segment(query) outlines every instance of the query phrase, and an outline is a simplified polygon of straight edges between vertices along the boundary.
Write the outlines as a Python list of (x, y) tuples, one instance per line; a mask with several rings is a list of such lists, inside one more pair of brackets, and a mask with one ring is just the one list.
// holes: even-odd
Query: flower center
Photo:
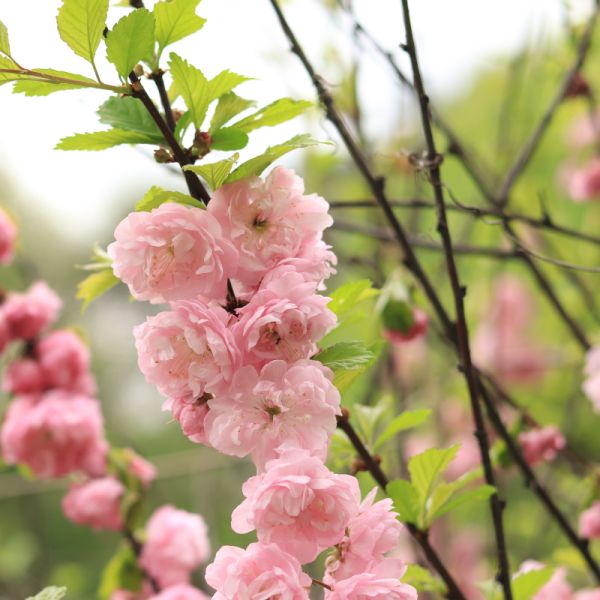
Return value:
[(212, 353), (207, 344), (206, 349), (203, 354), (198, 354), (189, 347), (184, 337), (180, 335), (175, 341), (174, 346), (176, 357), (173, 361), (168, 370), (168, 372), (172, 377), (179, 378), (187, 378), (190, 365), (193, 363), (204, 363), (207, 357), (212, 357)]
[(174, 248), (168, 240), (167, 244), (159, 248), (153, 253), (149, 268), (150, 285), (155, 286), (159, 285), (167, 274), (174, 261), (175, 257)]

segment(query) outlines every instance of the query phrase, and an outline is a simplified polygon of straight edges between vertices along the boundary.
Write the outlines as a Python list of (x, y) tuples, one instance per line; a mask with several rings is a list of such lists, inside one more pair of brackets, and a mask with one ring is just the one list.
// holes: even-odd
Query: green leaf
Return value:
[(97, 243), (92, 246), (92, 263), (85, 265), (76, 265), (77, 268), (84, 270), (98, 271), (112, 268), (112, 260), (105, 250), (103, 250)]
[[(144, 197), (141, 201), (136, 204), (136, 212), (144, 211), (149, 212), (166, 202), (174, 202), (186, 206), (188, 205), (205, 210), (204, 204), (190, 196), (179, 192), (169, 191), (162, 191), (162, 188), (153, 187)], [(156, 190), (156, 193), (152, 194), (153, 190)]]
[(540, 588), (548, 582), (553, 573), (553, 569), (548, 567), (538, 570), (533, 570), (522, 574), (512, 582), (512, 586), (513, 600), (529, 600), (538, 592)]
[(213, 78), (209, 83), (209, 103), (225, 94), (229, 92), (243, 82), (253, 80), (253, 78), (245, 77), (235, 73), (233, 73), (226, 69)]
[(373, 365), (379, 356), (386, 342), (382, 340), (378, 340), (366, 349), (374, 355), (372, 357), (368, 362), (353, 370), (340, 370), (334, 373), (334, 384), (338, 389), (342, 393), (348, 389), (357, 378)]
[(153, 139), (156, 144), (166, 144), (164, 137), (155, 122), (140, 101), (130, 96), (126, 96), (122, 98), (115, 96), (111, 96), (100, 106), (97, 112), (100, 118), (100, 122), (111, 126), (115, 128), (140, 134)]
[(247, 144), (249, 140), (248, 134), (234, 127), (225, 127), (227, 128), (218, 129), (211, 137), (212, 143), (209, 148), (212, 150), (231, 151), (243, 149)]
[(417, 493), (421, 506), (424, 506), (431, 493), (433, 485), (438, 476), (446, 469), (449, 463), (453, 460), (460, 445), (456, 444), (446, 449), (431, 448), (420, 454), (410, 458), (408, 465), (412, 483)]
[[(81, 85), (66, 83), (59, 83), (48, 80), (46, 81), (37, 79), (35, 80), (25, 80), (17, 82), (13, 89), (13, 93), (24, 93), (27, 97), (40, 96), (45, 96), (57, 91), (80, 89), (86, 87), (85, 84)], [(77, 80), (84, 82), (95, 83), (93, 79), (77, 74), (51, 69), (33, 69), (37, 72), (58, 77)]]
[(386, 394), (373, 406), (367, 406), (356, 403), (352, 407), (353, 415), (357, 420), (357, 432), (370, 449), (373, 442), (373, 436), (378, 424), (385, 414), (389, 412), (393, 402), (391, 395)]
[[(327, 142), (320, 142), (312, 139), (309, 134), (300, 134), (282, 144), (267, 148), (266, 152), (243, 163), (229, 175), (226, 181), (227, 183), (254, 175), (259, 175), (273, 162), (287, 153), (295, 149), (307, 147), (323, 143), (330, 144)], [(237, 127), (236, 123), (233, 127)]]
[(420, 508), (416, 490), (410, 482), (406, 480), (395, 479), (387, 484), (386, 491), (387, 495), (393, 500), (394, 506), (399, 515), (398, 519), (402, 522), (407, 522), (417, 524), (419, 515)]
[(94, 299), (98, 297), (116, 285), (120, 280), (114, 274), (111, 269), (106, 269), (96, 273), (91, 274), (84, 280), (78, 284), (76, 298), (84, 300), (80, 311), (83, 312), (89, 303)]
[(133, 591), (140, 591), (144, 577), (143, 573), (137, 563), (137, 559), (129, 543), (123, 543), (117, 552), (108, 562), (101, 575), (100, 585), (98, 591), (98, 596), (103, 600), (107, 600), (117, 588), (120, 588)]
[[(441, 484), (434, 491), (430, 508), (428, 512), (427, 521), (426, 525), (430, 525), (431, 523), (444, 514), (465, 503), (473, 501), (487, 501), (496, 491), (495, 486), (484, 485), (464, 493), (451, 500), (447, 501), (448, 496), (441, 503), (437, 500), (436, 495), (437, 489), (445, 487)], [(450, 494), (455, 490), (451, 490)]]
[(0, 52), (4, 54), (9, 57), (11, 57), (11, 53), (10, 49), (8, 33), (7, 27), (0, 20)]
[(342, 317), (354, 309), (357, 304), (368, 298), (378, 295), (380, 291), (372, 288), (372, 282), (368, 280), (361, 280), (347, 283), (338, 288), (330, 294), (331, 300), (328, 304), (328, 308), (335, 313), (338, 319)]
[(334, 371), (343, 370), (352, 370), (360, 368), (363, 365), (368, 363), (370, 359), (374, 357), (373, 353), (366, 349), (363, 341), (340, 341), (322, 350), (313, 358)]
[(170, 2), (160, 1), (155, 4), (153, 12), (156, 22), (155, 38), (159, 45), (159, 58), (165, 47), (190, 35), (200, 30), (203, 26), (206, 20), (196, 15), (195, 12), (200, 0), (174, 0)]
[(58, 30), (61, 37), (75, 53), (94, 65), (94, 59), (105, 25), (108, 9), (108, 0), (65, 0), (57, 17)]
[[(28, 77), (20, 74), (4, 73), (0, 72), (0, 85), (13, 81), (24, 80), (28, 79)], [(4, 56), (0, 55), (0, 69), (18, 70), (18, 68), (11, 59)]]
[(49, 586), (34, 596), (27, 599), (28, 600), (59, 600), (65, 596), (67, 592), (67, 588), (63, 587)]
[(215, 163), (198, 166), (186, 165), (182, 170), (189, 170), (202, 177), (211, 188), (213, 192), (223, 184), (232, 168), (239, 158), (239, 154), (237, 153), (228, 158)]
[(173, 79), (191, 114), (192, 121), (197, 129), (200, 129), (204, 120), (209, 103), (209, 89), (208, 82), (202, 72), (198, 69), (179, 57), (177, 54), (171, 52), (169, 65)]
[(157, 145), (156, 138), (130, 131), (125, 131), (116, 127), (107, 131), (99, 132), (77, 134), (61, 139), (54, 149), (69, 151), (73, 150), (90, 151), (97, 151), (102, 150), (123, 144), (142, 144)]
[(412, 309), (408, 303), (402, 300), (390, 298), (385, 305), (381, 314), (384, 327), (391, 331), (398, 331), (405, 334), (411, 329), (415, 322)]
[(418, 565), (411, 564), (407, 564), (407, 569), (401, 581), (416, 588), (417, 592), (433, 592), (445, 596), (447, 591), (444, 582), (438, 579), (428, 570)]
[(307, 101), (295, 101), (290, 98), (283, 98), (272, 103), (249, 116), (234, 124), (234, 126), (248, 133), (253, 130), (261, 127), (270, 126), (274, 126), (289, 120), (303, 113), (309, 107), (313, 104)]
[(154, 16), (146, 9), (140, 8), (121, 18), (107, 35), (106, 43), (108, 60), (113, 63), (118, 73), (125, 79), (137, 64), (149, 54), (152, 50), (154, 42), (155, 23)]
[(189, 126), (192, 122), (192, 116), (190, 111), (186, 111), (179, 119), (177, 122), (174, 134), (177, 139), (181, 141), (187, 130)]
[(247, 100), (237, 96), (233, 91), (220, 96), (219, 100), (212, 118), (209, 131), (211, 134), (219, 129), (230, 120), (237, 115), (250, 107), (255, 106), (256, 102), (252, 100)]
[(394, 437), (397, 433), (417, 426), (424, 422), (431, 415), (431, 410), (427, 409), (421, 409), (413, 411), (405, 411), (392, 420), (378, 438), (372, 450), (377, 451), (383, 443)]

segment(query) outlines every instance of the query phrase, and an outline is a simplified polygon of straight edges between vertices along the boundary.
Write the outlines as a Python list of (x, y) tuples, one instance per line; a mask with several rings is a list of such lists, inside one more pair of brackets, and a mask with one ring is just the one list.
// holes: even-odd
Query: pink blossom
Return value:
[(314, 245), (321, 240), (323, 230), (332, 224), (332, 219), (327, 213), (329, 205), (317, 195), (303, 196), (304, 186), (302, 179), (295, 176), (294, 172), (279, 166), (274, 169), (264, 182), (259, 177), (250, 177), (222, 186), (217, 190), (208, 206), (208, 212), (214, 216), (222, 227), (224, 236), (231, 240), (240, 253), (240, 262), (236, 278), (245, 284), (252, 286), (257, 285), (265, 274), (283, 260), (296, 257), (302, 252), (302, 247)]
[(598, 141), (598, 133), (600, 125), (600, 113), (596, 111), (591, 115), (588, 113), (578, 118), (571, 123), (567, 132), (565, 140), (570, 147), (574, 149), (582, 149), (595, 143)]
[(331, 437), (336, 427), (336, 415), (340, 414), (340, 393), (333, 384), (333, 372), (319, 362), (304, 359), (290, 365), (282, 361), (271, 361), (259, 372), (252, 366), (243, 367), (234, 374), (229, 398), (208, 401), (210, 409), (204, 423), (211, 444), (222, 453), (242, 457), (250, 453), (259, 473), (263, 471), (267, 462), (278, 457), (278, 451), (287, 448), (305, 448), (324, 462)]
[(579, 520), (579, 533), (580, 537), (591, 540), (600, 538), (600, 501), (594, 501), (591, 507), (581, 513)]
[(545, 426), (547, 427), (533, 429), (519, 434), (518, 440), (521, 445), (525, 460), (531, 465), (541, 462), (547, 461), (551, 461), (555, 458), (558, 451), (565, 447), (566, 442), (564, 436), (556, 426)]
[(308, 590), (311, 584), (311, 578), (302, 572), (300, 563), (292, 556), (284, 552), (277, 545), (264, 545), (260, 543), (249, 544), (245, 551), (240, 548), (225, 545), (217, 552), (214, 562), (206, 568), (206, 582), (217, 591), (212, 600), (238, 600), (278, 598), (284, 600), (308, 600)]
[[(566, 579), (567, 571), (566, 567), (558, 567), (553, 573), (548, 582), (541, 587), (531, 600), (573, 600), (573, 592), (572, 588)], [(533, 570), (537, 571), (545, 568), (543, 564), (533, 560), (527, 560), (521, 566), (519, 570), (514, 576), (515, 579), (521, 574), (529, 572)]]
[(79, 472), (95, 477), (105, 474), (108, 445), (103, 436), (103, 419), (99, 401), (82, 396), (62, 391), (51, 391), (40, 398), (35, 396), (17, 396), (8, 406), (5, 420), (0, 431), (0, 439), (4, 460), (9, 464), (24, 463), (38, 476), (44, 478), (58, 477)]
[(327, 561), (326, 582), (339, 581), (365, 571), (370, 564), (376, 565), (383, 561), (383, 554), (391, 550), (397, 545), (402, 527), (397, 519), (398, 513), (394, 512), (392, 500), (387, 498), (373, 504), (379, 488), (374, 488), (367, 496), (362, 503), (358, 515), (348, 523), (346, 534)]
[(198, 399), (193, 401), (180, 398), (169, 398), (163, 405), (163, 410), (171, 410), (174, 419), (180, 422), (184, 435), (188, 436), (191, 441), (209, 446), (211, 445), (208, 441), (204, 425), (209, 409), (206, 396), (203, 396)]
[(4, 351), (8, 345), (12, 340), (11, 331), (3, 310), (0, 307), (0, 354), (4, 352)]
[(582, 389), (584, 393), (592, 403), (595, 412), (600, 412), (600, 345), (593, 345), (587, 352), (585, 356), (585, 361), (584, 373), (587, 377), (582, 384)]
[(573, 600), (600, 600), (600, 589), (596, 588), (597, 589), (581, 589), (574, 593)]
[(69, 491), (62, 501), (62, 507), (66, 518), (78, 525), (88, 525), (97, 531), (105, 529), (119, 531), (125, 526), (120, 513), (121, 498), (126, 491), (125, 485), (113, 477), (104, 477), (92, 480), (86, 483), (72, 485)]
[(580, 168), (575, 169), (571, 176), (568, 184), (567, 191), (571, 198), (576, 202), (585, 202), (598, 197), (600, 194), (600, 159), (596, 158)]
[(147, 489), (155, 478), (157, 473), (154, 465), (140, 456), (130, 448), (125, 448), (124, 451), (127, 462), (127, 466), (130, 474), (131, 474), (139, 480), (144, 488)]
[(90, 371), (90, 353), (88, 348), (74, 331), (63, 329), (54, 331), (37, 343), (35, 349), (35, 354), (40, 364), (44, 379), (46, 388), (58, 388), (90, 396), (96, 393), (96, 382)]
[(4, 391), (14, 394), (37, 394), (43, 392), (45, 388), (45, 382), (41, 367), (38, 361), (31, 358), (23, 358), (23, 359), (12, 361), (8, 366), (5, 372), (2, 386)]
[(161, 591), (159, 594), (151, 596), (150, 600), (210, 600), (209, 597), (197, 588), (186, 584), (180, 584), (171, 586)]
[(59, 312), (62, 307), (62, 301), (54, 291), (50, 289), (44, 281), (37, 281), (24, 293), (9, 293), (2, 309), (3, 314), (13, 339), (32, 340), (56, 321)]
[(147, 571), (149, 575), (155, 579), (161, 588), (177, 584), (189, 584), (191, 572), (207, 559), (210, 553), (210, 545), (207, 535), (207, 527), (201, 516), (177, 509), (170, 505), (165, 505), (155, 511), (147, 524), (146, 531), (147, 537), (139, 561), (140, 566)]
[(166, 396), (194, 401), (206, 392), (217, 394), (231, 381), (234, 371), (239, 365), (241, 356), (232, 333), (227, 327), (230, 316), (222, 307), (207, 308), (201, 301), (191, 300), (173, 303), (169, 312), (163, 312), (147, 319), (146, 323), (134, 328), (139, 367), (145, 375), (147, 383), (156, 384), (160, 393)]
[(407, 332), (403, 332), (400, 330), (394, 330), (384, 329), (384, 336), (394, 344), (400, 344), (409, 342), (426, 334), (429, 322), (429, 316), (419, 308), (413, 306), (412, 310), (414, 320), (413, 324)]
[(234, 510), (232, 517), (232, 529), (238, 533), (247, 533), (256, 529), (259, 541), (265, 544), (273, 543), (305, 564), (313, 561), (321, 551), (341, 541), (350, 520), (359, 513), (360, 492), (356, 478), (351, 476), (334, 474), (317, 458), (304, 449), (289, 449), (282, 452), (280, 458), (267, 462), (265, 474), (250, 478), (243, 486), (242, 490), (247, 499)]
[(256, 293), (249, 304), (238, 310), (241, 316), (239, 322), (232, 327), (239, 347), (247, 353), (246, 360), (254, 362), (276, 359), (283, 359), (289, 362), (303, 358), (308, 358), (316, 352), (316, 344), (336, 322), (337, 318), (333, 312), (326, 308), (329, 299), (315, 294), (317, 284), (313, 282), (305, 282), (301, 274), (293, 272), (284, 273), (279, 279), (271, 281), (267, 286)]
[(17, 227), (4, 210), (0, 209), (0, 265), (5, 266), (11, 263), (14, 258), (17, 233)]
[(239, 256), (231, 243), (222, 237), (220, 225), (214, 217), (206, 211), (195, 207), (189, 209), (177, 203), (165, 203), (150, 212), (133, 212), (116, 227), (115, 242), (108, 246), (107, 252), (113, 260), (114, 274), (128, 285), (132, 295), (138, 300), (148, 300), (152, 303), (189, 299), (199, 295), (217, 299), (224, 296), (228, 277), (235, 277)]
[(417, 600), (417, 592), (415, 588), (400, 581), (407, 568), (402, 560), (391, 558), (387, 558), (377, 564), (371, 565), (367, 572), (359, 572), (343, 580), (338, 580), (333, 584), (331, 593), (327, 594), (327, 600)]

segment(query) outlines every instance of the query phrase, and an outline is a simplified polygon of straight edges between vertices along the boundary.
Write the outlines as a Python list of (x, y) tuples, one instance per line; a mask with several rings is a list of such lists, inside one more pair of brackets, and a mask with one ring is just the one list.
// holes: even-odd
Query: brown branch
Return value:
[[(465, 597), (429, 542), (428, 535), (428, 531), (419, 529), (417, 526), (411, 523), (406, 523), (406, 527), (422, 549), (427, 559), (431, 565), (444, 581), (447, 587), (448, 593), (448, 598), (452, 600), (465, 600)], [(360, 456), (364, 463), (366, 468), (370, 473), (381, 488), (385, 491), (389, 481), (378, 463), (364, 445), (351, 424), (346, 418), (342, 417), (338, 419), (337, 425), (348, 437)]]
[[(133, 532), (126, 527), (123, 531), (124, 537), (128, 540), (137, 559), (139, 559), (142, 553), (143, 545), (135, 536)], [(143, 574), (146, 579), (150, 584), (155, 594), (157, 594), (161, 591), (159, 586), (156, 580), (147, 573), (143, 568), (138, 565)]]
[(160, 71), (152, 74), (148, 77), (153, 80), (158, 90), (165, 115), (166, 122), (169, 128), (174, 132), (176, 127), (176, 123), (166, 87), (164, 81), (164, 72)]
[(327, 584), (322, 581), (311, 577), (312, 583), (317, 585), (321, 587), (330, 591), (332, 591), (332, 590), (331, 586)]

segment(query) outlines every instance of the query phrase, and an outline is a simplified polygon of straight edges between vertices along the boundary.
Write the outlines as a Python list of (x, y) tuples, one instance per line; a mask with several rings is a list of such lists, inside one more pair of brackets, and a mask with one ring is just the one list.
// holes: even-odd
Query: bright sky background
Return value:
[[(114, 212), (132, 206), (138, 195), (153, 185), (183, 190), (181, 179), (159, 166), (147, 155), (128, 146), (98, 152), (61, 152), (52, 150), (60, 138), (73, 133), (103, 129), (94, 112), (108, 94), (101, 91), (68, 91), (41, 98), (27, 98), (11, 94), (11, 85), (0, 87), (0, 161), (15, 183), (19, 196), (33, 202), (74, 241), (91, 243), (115, 225)], [(436, 97), (457, 95), (481, 68), (533, 41), (562, 32), (565, 17), (578, 22), (587, 16), (592, 0), (571, 0), (569, 13), (563, 0), (412, 0), (412, 12), (420, 60), (430, 95)], [(261, 80), (244, 84), (235, 91), (264, 105), (281, 96), (314, 99), (314, 90), (295, 56), (291, 55), (268, 0), (203, 0), (197, 13), (209, 20), (201, 32), (171, 48), (203, 70), (209, 78), (226, 68)], [(13, 54), (23, 66), (55, 68), (93, 76), (90, 65), (74, 55), (58, 36), (55, 19), (61, 0), (0, 0), (0, 18), (8, 27)], [(294, 0), (283, 5), (289, 20), (320, 72), (328, 73), (319, 60), (326, 46), (334, 44), (351, 54), (351, 26), (345, 19), (334, 25), (317, 0)], [(363, 70), (363, 101), (369, 130), (384, 133), (398, 123), (398, 106), (402, 98), (385, 64), (373, 55)], [(404, 39), (399, 0), (355, 0), (356, 13), (363, 24), (387, 48), (394, 51)], [(306, 124), (297, 120), (273, 130), (259, 130), (241, 159), (261, 152), (268, 144), (280, 142), (306, 129)], [(100, 71), (106, 81), (114, 80), (112, 66), (105, 61), (102, 42), (98, 54)], [(115, 7), (109, 12), (109, 26), (127, 11)], [(313, 132), (325, 140), (329, 131)], [(293, 164), (295, 159), (285, 157), (284, 163)]]

